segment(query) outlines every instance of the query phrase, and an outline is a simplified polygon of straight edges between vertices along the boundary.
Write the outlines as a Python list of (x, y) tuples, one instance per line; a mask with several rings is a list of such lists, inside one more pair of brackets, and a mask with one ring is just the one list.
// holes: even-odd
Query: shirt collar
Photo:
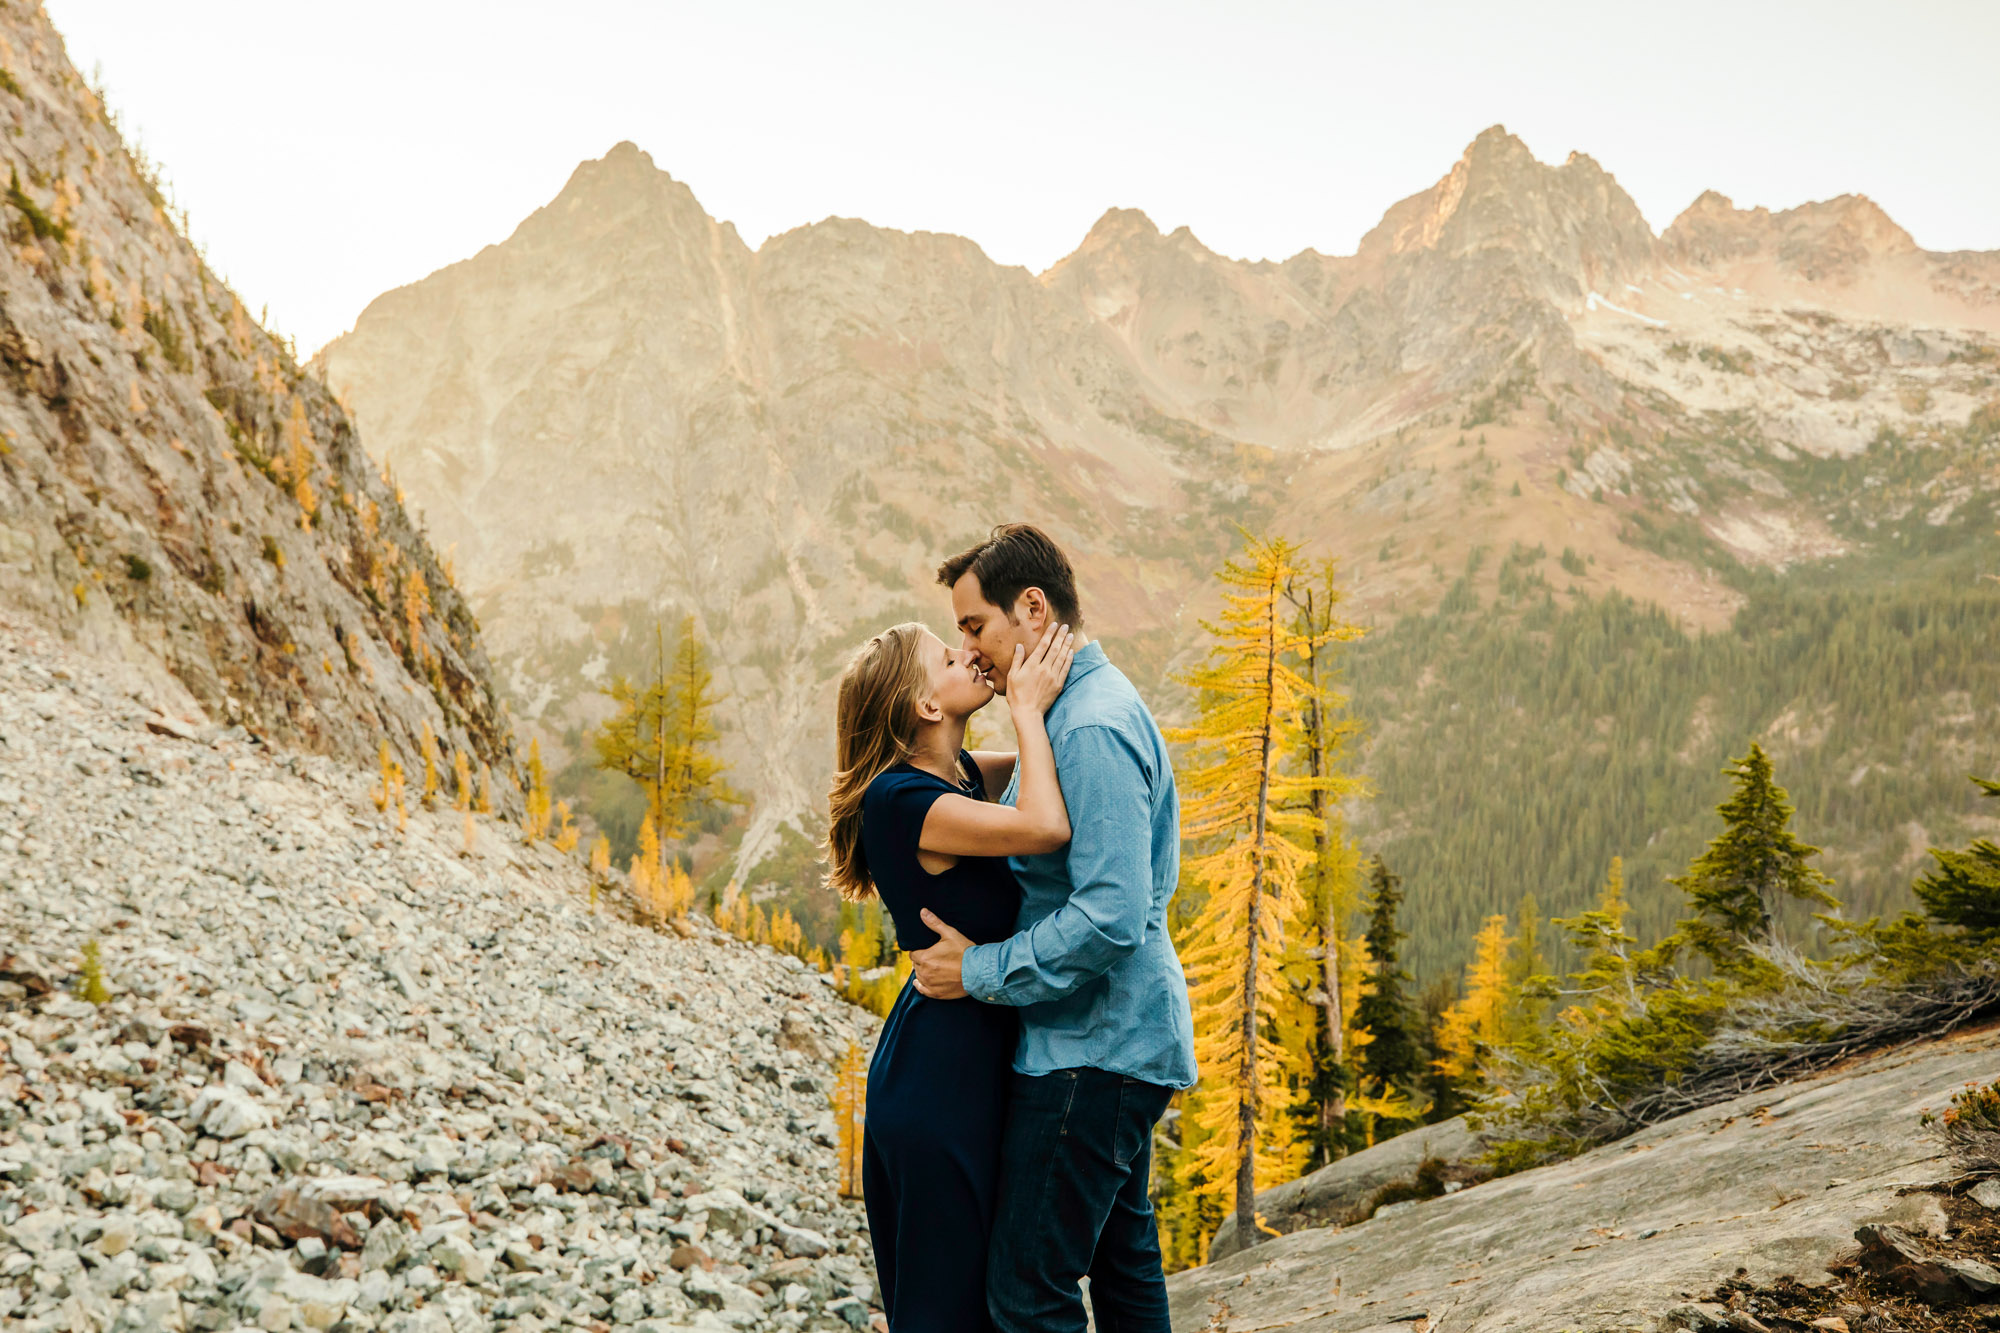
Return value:
[(1109, 665), (1109, 660), (1100, 642), (1093, 640), (1074, 653), (1068, 678), (1063, 691), (1064, 696), (1081, 679), (1096, 670)]

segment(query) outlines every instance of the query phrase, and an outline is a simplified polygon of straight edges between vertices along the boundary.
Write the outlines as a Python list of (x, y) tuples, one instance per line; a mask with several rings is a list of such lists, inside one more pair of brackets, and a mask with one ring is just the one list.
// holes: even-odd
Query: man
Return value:
[[(1148, 1194), (1153, 1129), (1175, 1090), (1191, 1086), (1196, 1076), (1185, 979), (1166, 927), (1166, 910), (1178, 877), (1179, 811), (1172, 765), (1159, 729), (1131, 684), (1093, 641), (1077, 649), (1067, 685), (1045, 717), (1073, 833), (1067, 849), (1010, 861), (1024, 893), (1015, 936), (976, 947), (928, 911), (923, 916), (942, 941), (913, 955), (917, 986), (926, 996), (1019, 1006), (1023, 1030), (1015, 1062), (987, 1282), (988, 1307), (1000, 1333), (1080, 1333), (1087, 1327), (1078, 1279), (1090, 1277), (1092, 1307), (1099, 1333), (1169, 1333), (1169, 1320), (1156, 1226)], [(1068, 624), (1083, 639), (1073, 571), (1057, 543), (1032, 526), (1012, 523), (939, 567), (963, 641), (997, 692), (1004, 694), (1016, 644), (1032, 648), (1049, 624)]]

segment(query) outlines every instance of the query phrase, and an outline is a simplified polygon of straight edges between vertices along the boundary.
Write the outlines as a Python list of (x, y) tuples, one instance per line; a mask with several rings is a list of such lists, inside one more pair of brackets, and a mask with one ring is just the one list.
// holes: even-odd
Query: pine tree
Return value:
[(1681, 936), (1725, 974), (1753, 970), (1750, 947), (1773, 939), (1777, 928), (1776, 911), (1788, 898), (1831, 909), (1839, 903), (1826, 888), (1833, 881), (1806, 862), (1820, 851), (1799, 841), (1788, 828), (1794, 809), (1784, 788), (1776, 783), (1770, 758), (1755, 741), (1746, 755), (1731, 762), (1724, 772), (1735, 780), (1736, 792), (1717, 808), (1726, 826), (1683, 876), (1669, 881), (1681, 889), (1696, 915), (1679, 923)]
[(1171, 736), (1192, 746), (1183, 778), (1182, 837), (1198, 849), (1186, 862), (1186, 876), (1208, 894), (1186, 933), (1181, 957), (1189, 978), (1197, 1060), (1210, 1073), (1184, 1102), (1184, 1114), (1203, 1132), (1191, 1160), (1183, 1162), (1188, 1188), (1198, 1192), (1232, 1189), (1240, 1236), (1255, 1237), (1255, 1190), (1295, 1175), (1304, 1158), (1293, 1113), (1303, 1072), (1282, 1040), (1277, 1009), (1285, 993), (1278, 975), (1288, 937), (1302, 924), (1308, 909), (1297, 882), (1311, 860), (1314, 832), (1310, 792), (1352, 785), (1337, 778), (1290, 773), (1283, 762), (1300, 748), (1299, 715), (1309, 687), (1290, 663), (1314, 640), (1329, 643), (1334, 634), (1302, 634), (1287, 611), (1283, 591), (1299, 574), (1294, 543), (1251, 538), (1242, 556), (1226, 562), (1218, 577), (1224, 587), (1222, 617), (1204, 626), (1215, 640), (1208, 662), (1184, 679), (1196, 692), (1197, 722)]
[[(1318, 963), (1311, 991), (1314, 1024), (1306, 1035), (1308, 1168), (1326, 1164), (1344, 1151), (1346, 1105), (1350, 1082), (1346, 1036), (1350, 1012), (1344, 1008), (1343, 937), (1356, 897), (1358, 856), (1335, 809), (1340, 797), (1358, 791), (1360, 784), (1344, 779), (1342, 787), (1315, 784), (1307, 794), (1313, 829), (1313, 856), (1303, 886), (1311, 925), (1300, 957)], [(1299, 717), (1300, 766), (1310, 778), (1331, 777), (1360, 728), (1357, 722), (1343, 716), (1348, 698), (1336, 688), (1336, 655), (1342, 645), (1360, 638), (1365, 631), (1338, 616), (1341, 595), (1333, 560), (1289, 582), (1284, 595), (1296, 615), (1294, 630), (1302, 642), (1296, 667), (1304, 684)]]
[(1364, 939), (1368, 951), (1371, 987), (1357, 1002), (1356, 1023), (1370, 1034), (1361, 1063), (1364, 1074), (1386, 1090), (1415, 1088), (1422, 1080), (1424, 1063), (1412, 1005), (1404, 989), (1411, 979), (1400, 965), (1400, 947), (1405, 935), (1398, 927), (1397, 916), (1403, 897), (1400, 880), (1379, 855), (1372, 862), (1370, 920)]
[[(2000, 936), (2000, 843), (1980, 838), (1963, 851), (1930, 850), (1939, 866), (1916, 882), (1913, 890), (1929, 916), (1943, 924), (1961, 927), (1971, 936), (1984, 942)], [(1974, 782), (1990, 797), (2000, 797), (2000, 782), (1974, 778)]]
[(1614, 857), (1595, 907), (1572, 918), (1554, 918), (1552, 924), (1565, 933), (1572, 948), (1583, 957), (1579, 969), (1570, 976), (1566, 995), (1578, 997), (1578, 1003), (1563, 1012), (1564, 1021), (1580, 1028), (1594, 1027), (1601, 1015), (1631, 1013), (1643, 1006), (1640, 965), (1636, 951), (1637, 939), (1624, 929), (1628, 908), (1625, 896), (1622, 858)]

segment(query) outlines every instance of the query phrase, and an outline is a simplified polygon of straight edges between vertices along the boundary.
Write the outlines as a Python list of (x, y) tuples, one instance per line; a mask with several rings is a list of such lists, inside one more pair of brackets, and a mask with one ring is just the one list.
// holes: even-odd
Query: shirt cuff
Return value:
[(961, 985), (970, 997), (988, 1003), (998, 1003), (998, 949), (995, 945), (983, 944), (969, 947), (961, 957)]

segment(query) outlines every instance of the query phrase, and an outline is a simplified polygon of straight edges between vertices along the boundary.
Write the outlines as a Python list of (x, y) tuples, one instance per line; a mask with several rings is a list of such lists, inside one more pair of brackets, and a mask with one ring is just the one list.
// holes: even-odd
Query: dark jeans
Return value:
[(988, 1307), (999, 1333), (1083, 1333), (1087, 1325), (1078, 1281), (1088, 1275), (1097, 1333), (1169, 1333), (1168, 1308), (1155, 1220), (1148, 1193), (1153, 1129), (1173, 1094), (1171, 1089), (1094, 1068), (1076, 1068), (1039, 1076), (1014, 1075), (1009, 1098), (997, 1211), (990, 1248), (987, 1281)]

